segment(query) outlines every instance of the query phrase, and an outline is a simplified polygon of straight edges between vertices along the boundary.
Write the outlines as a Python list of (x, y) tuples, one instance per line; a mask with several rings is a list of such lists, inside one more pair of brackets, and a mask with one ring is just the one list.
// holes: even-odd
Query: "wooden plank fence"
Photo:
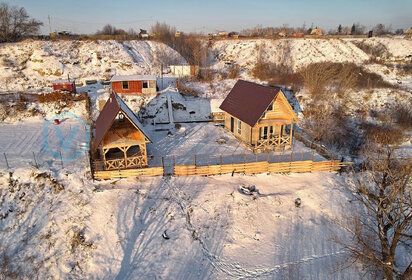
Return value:
[(162, 176), (164, 172), (164, 171), (163, 167), (152, 167), (152, 168), (130, 169), (115, 170), (107, 171), (95, 171), (94, 174), (94, 178), (99, 180), (103, 179), (122, 178), (140, 176)]
[(217, 165), (203, 166), (189, 165), (178, 165), (174, 167), (174, 176), (202, 176), (226, 174), (234, 172), (235, 173), (254, 174), (270, 172), (271, 173), (297, 173), (306, 172), (327, 171), (331, 172), (334, 171), (338, 171), (344, 166), (352, 164), (348, 162), (343, 162), (336, 160), (318, 162), (314, 162), (310, 160), (305, 161), (284, 162), (278, 163), (270, 163), (266, 161), (249, 163)]

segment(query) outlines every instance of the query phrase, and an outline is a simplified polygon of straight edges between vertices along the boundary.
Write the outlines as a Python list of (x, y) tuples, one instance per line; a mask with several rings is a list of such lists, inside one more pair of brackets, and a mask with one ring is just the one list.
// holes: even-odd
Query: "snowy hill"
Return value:
[(147, 41), (125, 41), (121, 42), (115, 41), (32, 41), (28, 40), (18, 43), (0, 45), (0, 79), (5, 82), (0, 83), (0, 91), (11, 90), (26, 90), (30, 88), (37, 89), (50, 86), (50, 80), (70, 77), (82, 80), (91, 79), (104, 79), (116, 74), (159, 74), (161, 63), (182, 62), (183, 58), (175, 51), (162, 43)]
[[(254, 66), (260, 50), (265, 60), (279, 64), (284, 64), (292, 67), (295, 69), (312, 63), (329, 61), (332, 62), (353, 62), (359, 64), (370, 59), (369, 55), (355, 45), (352, 40), (330, 39), (284, 39), (280, 40), (258, 39), (253, 39), (249, 40), (227, 40), (217, 41), (213, 46), (213, 53), (218, 62), (215, 67), (217, 68), (222, 67), (224, 63), (228, 61), (239, 65), (243, 68), (249, 68)], [(400, 38), (374, 38), (370, 39), (359, 40), (371, 46), (382, 45), (387, 49), (391, 58), (403, 58), (412, 53), (412, 40)]]

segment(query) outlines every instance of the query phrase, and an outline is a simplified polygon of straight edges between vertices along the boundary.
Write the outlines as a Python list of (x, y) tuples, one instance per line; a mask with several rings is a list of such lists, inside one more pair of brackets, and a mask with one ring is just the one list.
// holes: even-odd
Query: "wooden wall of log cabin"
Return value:
[[(233, 132), (234, 136), (244, 142), (249, 144), (250, 143), (251, 135), (251, 127), (247, 123), (243, 122), (236, 118), (225, 112), (225, 125), (224, 127), (229, 131), (231, 131), (231, 117), (233, 117), (234, 121)], [(240, 134), (239, 132), (238, 121), (240, 121), (241, 125)]]

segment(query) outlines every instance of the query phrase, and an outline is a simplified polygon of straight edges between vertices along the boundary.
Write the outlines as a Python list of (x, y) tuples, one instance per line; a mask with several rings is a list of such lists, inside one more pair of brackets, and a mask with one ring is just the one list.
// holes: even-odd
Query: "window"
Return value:
[(129, 89), (129, 82), (127, 81), (122, 81), (122, 89)]
[(272, 111), (273, 109), (273, 104), (269, 105), (269, 106), (267, 110), (268, 111)]
[(269, 137), (269, 138), (273, 138), (274, 132), (274, 126), (270, 126)]
[(241, 121), (239, 120), (237, 120), (237, 131), (240, 136), (241, 133)]
[(148, 81), (143, 81), (143, 86), (141, 86), (145, 89), (149, 88), (148, 87)]

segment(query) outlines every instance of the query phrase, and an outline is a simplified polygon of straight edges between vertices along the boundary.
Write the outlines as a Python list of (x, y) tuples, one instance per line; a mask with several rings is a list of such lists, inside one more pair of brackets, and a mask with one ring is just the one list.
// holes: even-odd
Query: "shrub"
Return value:
[(394, 113), (395, 122), (402, 128), (407, 129), (412, 129), (412, 108), (411, 108), (406, 105), (402, 105), (397, 108), (394, 109), (395, 112)]

